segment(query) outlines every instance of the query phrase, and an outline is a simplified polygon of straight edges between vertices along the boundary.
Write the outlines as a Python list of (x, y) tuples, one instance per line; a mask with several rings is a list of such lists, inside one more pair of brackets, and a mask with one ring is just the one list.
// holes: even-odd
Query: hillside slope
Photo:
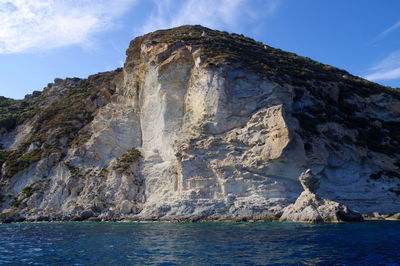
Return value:
[(127, 58), (123, 69), (93, 75), (86, 79), (57, 79), (43, 90), (20, 100), (0, 98), (0, 167), (0, 208), (2, 219), (25, 220), (171, 220), (248, 219), (275, 220), (281, 216), (283, 208), (293, 202), (302, 191), (298, 177), (305, 169), (311, 169), (321, 180), (319, 195), (344, 204), (367, 215), (373, 212), (389, 213), (400, 212), (400, 92), (356, 77), (342, 70), (273, 48), (240, 35), (216, 31), (199, 26), (183, 26), (167, 30), (157, 31), (134, 39), (127, 50)]

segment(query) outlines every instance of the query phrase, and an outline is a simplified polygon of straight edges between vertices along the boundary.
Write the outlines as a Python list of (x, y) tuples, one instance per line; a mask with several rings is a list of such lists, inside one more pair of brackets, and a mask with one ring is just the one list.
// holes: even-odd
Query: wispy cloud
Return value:
[(390, 34), (391, 33), (398, 29), (400, 29), (400, 21), (398, 21), (398, 22), (394, 24), (376, 36), (375, 41), (378, 41), (384, 38)]
[(372, 81), (385, 80), (391, 80), (395, 79), (400, 78), (400, 50), (391, 54), (384, 59), (375, 66), (369, 70), (371, 73), (364, 77), (367, 79)]
[(109, 29), (113, 24), (115, 19), (131, 7), (138, 0), (112, 0), (114, 1), (103, 0), (0, 0), (0, 54), (17, 53), (32, 50), (41, 50), (75, 44), (84, 44), (90, 42), (90, 38), (96, 33)]
[(246, 23), (256, 21), (261, 18), (273, 14), (281, 0), (191, 0), (155, 0), (156, 7), (143, 27), (137, 29), (137, 33), (143, 34), (158, 29), (163, 29), (188, 24), (200, 24), (212, 28), (240, 31)]

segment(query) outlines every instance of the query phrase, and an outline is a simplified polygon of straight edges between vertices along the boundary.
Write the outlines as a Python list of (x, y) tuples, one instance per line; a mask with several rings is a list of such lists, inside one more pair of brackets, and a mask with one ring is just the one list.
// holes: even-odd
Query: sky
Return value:
[(355, 75), (392, 87), (400, 88), (400, 0), (371, 1), (367, 0), (336, 0), (332, 1), (308, 0), (112, 0), (0, 0), (0, 95), (12, 98), (19, 99), (35, 90), (41, 90), (55, 78), (76, 77), (84, 78), (91, 74), (115, 69), (123, 65), (125, 58), (125, 50), (133, 38), (155, 30), (190, 24), (198, 24), (214, 29), (243, 34), (268, 45), (308, 57), (317, 61), (344, 69)]

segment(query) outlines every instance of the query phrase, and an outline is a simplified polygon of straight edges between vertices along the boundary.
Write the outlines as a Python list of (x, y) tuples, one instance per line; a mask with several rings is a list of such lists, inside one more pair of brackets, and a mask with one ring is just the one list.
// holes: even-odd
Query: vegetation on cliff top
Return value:
[[(65, 147), (87, 140), (87, 136), (80, 136), (80, 130), (91, 121), (97, 108), (107, 103), (114, 92), (115, 87), (112, 82), (116, 74), (120, 73), (121, 69), (117, 69), (116, 71), (97, 74), (91, 76), (87, 79), (77, 79), (57, 80), (61, 84), (57, 84), (60, 88), (53, 91), (46, 91), (40, 95), (35, 97), (27, 97), (23, 100), (15, 100), (4, 98), (0, 98), (0, 109), (2, 112), (0, 116), (0, 130), (11, 131), (19, 124), (32, 117), (33, 125), (31, 137), (25, 140), (17, 149), (10, 151), (0, 150), (0, 168), (4, 163), (4, 177), (8, 178), (23, 170), (48, 155), (55, 152), (62, 154)], [(49, 84), (50, 88), (55, 84)], [(29, 146), (31, 151), (27, 152)]]
[[(165, 30), (161, 30), (139, 37), (132, 41), (127, 52), (128, 57), (127, 66), (137, 60), (140, 55), (141, 44), (148, 43), (153, 45), (159, 43), (166, 43), (177, 48), (187, 45), (197, 48), (207, 57), (206, 62), (210, 68), (217, 67), (222, 64), (238, 62), (241, 67), (250, 69), (281, 85), (286, 83), (295, 87), (295, 101), (301, 102), (303, 96), (306, 92), (312, 94), (315, 100), (311, 105), (299, 108), (294, 108), (293, 113), (300, 123), (302, 128), (299, 133), (306, 140), (312, 135), (319, 134), (318, 125), (329, 122), (336, 122), (344, 125), (350, 129), (361, 130), (354, 144), (366, 147), (373, 151), (388, 154), (393, 154), (400, 142), (400, 121), (381, 121), (376, 118), (376, 122), (382, 124), (381, 128), (372, 124), (369, 118), (357, 116), (357, 112), (363, 112), (362, 107), (352, 103), (352, 97), (366, 97), (383, 93), (394, 98), (400, 99), (400, 90), (383, 86), (352, 75), (346, 71), (314, 61), (308, 58), (274, 48), (239, 34), (230, 34), (226, 32), (212, 30), (198, 25), (192, 26), (188, 25)], [(339, 142), (350, 143), (350, 138), (338, 139), (329, 132), (326, 132), (328, 138)], [(333, 100), (331, 92), (338, 94), (337, 99)], [(390, 140), (383, 144), (382, 139)], [(306, 146), (310, 149), (310, 145), (306, 142)]]
[(0, 129), (4, 129), (8, 131), (12, 130), (19, 124), (20, 124), (27, 119), (33, 117), (37, 111), (37, 106), (43, 98), (40, 94), (36, 92), (35, 96), (26, 98), (22, 100), (16, 100), (0, 96)]
[(356, 93), (364, 96), (372, 94), (379, 90), (387, 93), (394, 94), (400, 97), (398, 90), (383, 86), (355, 76), (351, 75), (347, 71), (323, 64), (306, 57), (274, 48), (239, 34), (230, 34), (227, 32), (212, 30), (199, 25), (189, 25), (165, 30), (161, 30), (139, 37), (132, 41), (127, 52), (128, 56), (136, 56), (141, 43), (148, 41), (155, 43), (166, 43), (180, 45), (184, 44), (201, 48), (204, 54), (208, 56), (210, 66), (227, 61), (233, 61), (240, 62), (243, 67), (247, 67), (255, 71), (266, 75), (269, 79), (279, 83), (287, 82), (294, 85), (305, 86), (309, 86), (313, 81), (336, 82), (344, 82), (349, 89), (349, 93)]

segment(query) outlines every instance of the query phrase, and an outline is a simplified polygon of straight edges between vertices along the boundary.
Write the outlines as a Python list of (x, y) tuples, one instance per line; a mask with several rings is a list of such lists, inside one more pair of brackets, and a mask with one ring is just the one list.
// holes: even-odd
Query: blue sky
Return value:
[(0, 0), (0, 95), (15, 98), (21, 98), (35, 90), (40, 90), (57, 77), (86, 77), (91, 74), (121, 67), (125, 59), (125, 52), (130, 40), (137, 36), (154, 30), (187, 24), (200, 24), (211, 28), (244, 34), (271, 46), (296, 53), (346, 70), (353, 74), (393, 87), (400, 87), (400, 1), (396, 0), (373, 1), (363, 0), (338, 0), (332, 1), (308, 0), (112, 0)]

